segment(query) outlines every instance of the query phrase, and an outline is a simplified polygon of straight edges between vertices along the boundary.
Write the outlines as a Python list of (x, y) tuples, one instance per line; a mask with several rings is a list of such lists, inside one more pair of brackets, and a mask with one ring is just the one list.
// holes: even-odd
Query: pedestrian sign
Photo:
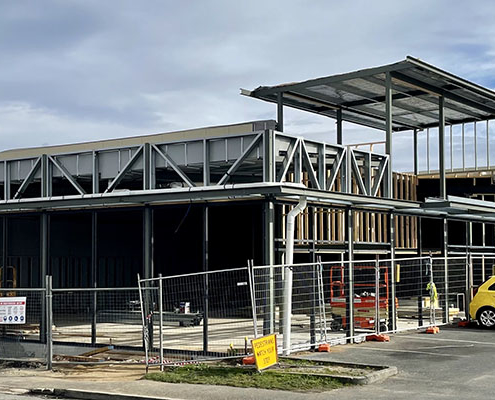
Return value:
[(271, 334), (260, 338), (254, 339), (251, 342), (255, 359), (257, 369), (262, 370), (278, 363), (277, 345), (276, 336), (275, 334)]
[(0, 300), (0, 324), (25, 324), (26, 320), (26, 297), (2, 297)]

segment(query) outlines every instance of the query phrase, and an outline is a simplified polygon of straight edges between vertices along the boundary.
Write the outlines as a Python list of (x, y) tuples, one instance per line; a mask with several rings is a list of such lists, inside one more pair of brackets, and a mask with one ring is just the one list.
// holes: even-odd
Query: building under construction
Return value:
[[(494, 224), (495, 222), (493, 167), (490, 165), (490, 121), (495, 115), (495, 92), (409, 56), (403, 62), (305, 81), (274, 86), (262, 86), (241, 94), (276, 104), (276, 121), (270, 120), (78, 144), (10, 150), (0, 153), (0, 192), (2, 287), (43, 287), (43, 276), (52, 274), (54, 287), (135, 287), (137, 273), (148, 277), (244, 266), (252, 259), (256, 265), (272, 265), (284, 262), (286, 213), (304, 196), (309, 206), (295, 219), (295, 262), (313, 262), (318, 257), (326, 261), (359, 259), (377, 256), (390, 259), (423, 254), (437, 255), (495, 251)], [(284, 132), (283, 109), (287, 106), (336, 120), (336, 140), (326, 143)], [(366, 151), (361, 147), (343, 145), (343, 121), (384, 131), (385, 153)], [(414, 170), (408, 173), (393, 172), (393, 159), (396, 155), (392, 145), (394, 132), (410, 131), (415, 143), (409, 156), (414, 159)], [(420, 171), (418, 137), (427, 137), (427, 168)], [(462, 166), (454, 162), (460, 147), (453, 144), (462, 139)], [(437, 141), (431, 145), (438, 153), (431, 157), (430, 144), (435, 130)], [(474, 136), (475, 153), (465, 150)]]

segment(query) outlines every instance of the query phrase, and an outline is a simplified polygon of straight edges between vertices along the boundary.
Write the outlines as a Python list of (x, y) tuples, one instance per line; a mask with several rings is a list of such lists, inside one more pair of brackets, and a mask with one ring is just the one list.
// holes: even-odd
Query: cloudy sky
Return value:
[[(275, 106), (239, 95), (239, 89), (307, 79), (398, 61), (411, 55), (491, 88), (495, 86), (495, 4), (490, 1), (359, 1), (303, 0), (259, 1), (204, 0), (118, 1), (67, 0), (19, 1), (0, 0), (0, 149), (74, 142), (241, 122), (250, 120), (275, 118)], [(287, 132), (333, 142), (335, 138), (335, 125), (333, 120), (287, 110), (285, 128)], [(350, 143), (384, 139), (382, 133), (347, 125), (343, 141)], [(405, 154), (411, 151), (410, 133), (395, 136), (395, 150)], [(410, 170), (410, 164), (398, 163), (397, 168)], [(424, 146), (424, 134), (419, 143)]]

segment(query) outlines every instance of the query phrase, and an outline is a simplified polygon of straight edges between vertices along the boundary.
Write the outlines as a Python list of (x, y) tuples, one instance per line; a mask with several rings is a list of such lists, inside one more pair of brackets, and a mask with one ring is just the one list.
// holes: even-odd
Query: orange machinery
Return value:
[[(354, 284), (354, 322), (356, 328), (367, 329), (375, 329), (376, 288), (375, 279), (375, 265), (365, 266), (354, 266), (354, 275), (355, 279)], [(332, 330), (339, 330), (347, 327), (346, 312), (346, 303), (344, 273), (344, 266), (332, 266), (330, 270), (330, 302), (332, 315), (333, 319), (330, 325)], [(389, 288), (388, 270), (387, 266), (380, 266), (379, 297), (379, 301), (380, 331), (386, 331), (388, 322)]]

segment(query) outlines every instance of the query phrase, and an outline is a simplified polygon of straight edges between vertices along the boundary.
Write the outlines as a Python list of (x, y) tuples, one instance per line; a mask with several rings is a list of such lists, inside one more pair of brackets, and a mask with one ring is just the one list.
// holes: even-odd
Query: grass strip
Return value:
[(145, 379), (156, 381), (172, 383), (206, 384), (213, 385), (221, 385), (237, 387), (250, 387), (268, 389), (296, 391), (324, 391), (343, 387), (344, 384), (330, 377), (314, 376), (306, 374), (289, 374), (276, 370), (267, 370), (260, 373), (253, 369), (249, 369), (236, 367), (227, 367), (204, 365), (190, 365), (192, 366), (172, 367), (168, 367), (164, 372), (146, 374)]

